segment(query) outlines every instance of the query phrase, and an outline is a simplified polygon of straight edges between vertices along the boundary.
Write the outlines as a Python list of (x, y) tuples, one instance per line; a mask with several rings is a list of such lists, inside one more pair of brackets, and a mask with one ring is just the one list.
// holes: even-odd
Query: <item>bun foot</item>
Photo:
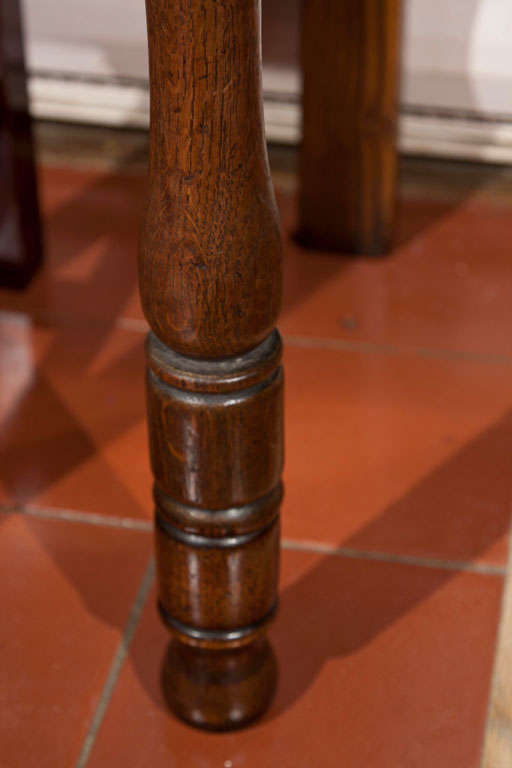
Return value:
[(250, 644), (224, 650), (203, 648), (184, 644), (175, 638), (169, 643), (162, 667), (162, 684), (164, 696), (169, 707), (179, 718), (196, 727), (209, 730), (224, 731), (240, 728), (252, 722), (265, 712), (273, 699), (276, 687), (278, 670), (275, 655), (267, 638), (260, 638)]

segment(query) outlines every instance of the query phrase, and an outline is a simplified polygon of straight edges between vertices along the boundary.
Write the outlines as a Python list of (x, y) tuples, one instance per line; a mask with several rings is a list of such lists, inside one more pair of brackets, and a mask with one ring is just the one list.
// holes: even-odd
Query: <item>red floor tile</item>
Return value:
[(124, 766), (187, 766), (201, 768), (266, 768), (272, 766), (287, 768), (373, 768), (396, 768), (400, 766), (423, 768), (477, 768), (480, 758), (501, 593), (501, 578), (452, 573), (397, 565), (287, 552), (284, 556), (282, 609), (272, 636), (282, 668), (277, 700), (264, 721), (240, 733), (221, 735), (201, 733), (175, 721), (165, 710), (159, 688), (159, 667), (168, 637), (149, 604), (91, 756), (90, 768), (114, 768)]
[[(386, 259), (351, 259), (303, 250), (287, 240), (285, 258), (286, 288), (281, 330), (289, 336), (364, 341), (397, 348), (387, 352), (307, 348), (303, 340), (287, 347), (287, 492), (283, 513), (284, 537), (357, 549), (448, 559), (505, 563), (512, 494), (509, 460), (512, 448), (512, 367), (491, 355), (511, 355), (510, 209), (470, 198), (459, 206), (411, 199), (400, 210), (398, 246)], [(92, 756), (91, 766), (245, 766), (438, 768), (479, 765), (502, 584), (500, 578), (286, 551), (284, 555), (282, 610), (273, 635), (282, 666), (278, 699), (265, 721), (237, 735), (203, 735), (175, 722), (163, 709), (158, 683), (158, 665), (168, 638), (149, 605)], [(41, 182), (48, 248), (46, 266), (25, 293), (0, 292), (0, 371), (0, 500), (138, 518), (152, 515), (144, 401), (143, 335), (118, 328), (123, 319), (141, 321), (136, 282), (137, 237), (144, 196), (142, 177), (44, 169)], [(8, 619), (0, 629), (3, 662), (0, 674), (2, 764), (65, 768), (74, 765), (149, 556), (151, 540), (147, 534), (15, 516), (0, 518), (3, 602)], [(480, 361), (429, 354), (424, 348), (482, 354)], [(293, 200), (280, 196), (286, 230), (294, 231)]]
[(89, 330), (35, 327), (25, 316), (4, 317), (0, 321), (0, 367), (3, 373), (0, 404), (0, 452), (3, 458), (0, 467), (0, 501), (50, 506), (124, 517), (148, 517), (152, 512), (145, 412), (143, 335), (100, 327)]
[[(369, 341), (386, 344), (511, 355), (512, 304), (510, 287), (512, 275), (511, 243), (512, 239), (511, 208), (500, 203), (482, 202), (469, 199), (457, 206), (418, 200), (405, 200), (401, 207), (398, 220), (398, 243), (386, 258), (354, 258), (302, 249), (289, 238), (286, 243), (285, 264), (285, 300), (280, 325), (282, 332), (287, 334)], [(282, 197), (281, 206), (286, 231), (292, 234), (295, 224), (292, 201)]]
[(75, 764), (95, 710), (112, 661), (148, 562), (151, 537), (145, 534), (97, 526), (35, 519), (26, 516), (0, 516), (0, 593), (3, 619), (0, 625), (1, 662), (0, 667), (0, 764), (6, 768), (69, 768)]
[(501, 563), (506, 563), (512, 498), (512, 478), (509, 467), (512, 444), (512, 370), (506, 367), (399, 356), (288, 347), (285, 356), (286, 384), (286, 430), (285, 499), (283, 513), (283, 536), (357, 548), (463, 560), (480, 559)]

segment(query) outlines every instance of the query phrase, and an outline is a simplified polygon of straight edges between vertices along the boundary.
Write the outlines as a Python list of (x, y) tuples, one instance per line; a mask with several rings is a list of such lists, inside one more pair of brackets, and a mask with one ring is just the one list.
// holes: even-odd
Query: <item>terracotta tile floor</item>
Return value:
[[(175, 766), (210, 766), (307, 768), (349, 766), (429, 766), (442, 768), (477, 765), (484, 730), (490, 674), (494, 650), (496, 617), (499, 612), (501, 587), (499, 577), (483, 577), (471, 574), (448, 577), (445, 572), (391, 563), (380, 563), (286, 551), (283, 564), (283, 592), (281, 613), (272, 635), (282, 669), (277, 699), (264, 721), (241, 733), (224, 735), (199, 733), (169, 718), (160, 694), (158, 661), (163, 656), (167, 642), (150, 600), (131, 651), (131, 663), (126, 663), (97, 740), (90, 764), (91, 768), (147, 765), (149, 755), (152, 768)], [(465, 623), (470, 612), (471, 626)]]
[(2, 515), (0, 542), (0, 588), (3, 618), (0, 630), (1, 663), (0, 668), (0, 765), (8, 767), (37, 766), (50, 768), (75, 765), (92, 718), (99, 702), (106, 677), (128, 621), (131, 610), (150, 558), (151, 544), (150, 535), (100, 526), (36, 518), (25, 515)]
[(158, 686), (159, 666), (168, 637), (157, 619), (151, 589), (151, 503), (144, 414), (143, 343), (145, 325), (137, 298), (135, 257), (138, 224), (144, 196), (144, 175), (127, 164), (125, 168), (86, 170), (42, 164), (40, 177), (47, 249), (46, 266), (24, 293), (0, 292), (0, 523), (1, 593), (5, 619), (0, 625), (0, 765), (4, 768), (151, 766), (345, 768), (477, 768), (481, 761), (507, 564), (512, 493), (512, 194), (498, 171), (476, 171), (470, 185), (445, 166), (446, 184), (435, 183), (429, 164), (406, 167), (396, 248), (385, 260), (354, 259), (302, 250), (290, 238), (294, 228), (293, 175), (278, 176), (286, 242), (286, 292), (281, 327), (286, 343), (287, 405), (287, 456), (281, 613), (272, 633), (282, 669), (277, 700), (264, 721), (243, 732), (223, 736), (203, 734), (174, 721), (164, 709)]

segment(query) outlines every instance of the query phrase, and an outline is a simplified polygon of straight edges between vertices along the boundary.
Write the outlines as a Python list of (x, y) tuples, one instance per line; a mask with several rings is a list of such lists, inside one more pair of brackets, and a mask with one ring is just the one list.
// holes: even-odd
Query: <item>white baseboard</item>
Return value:
[[(125, 127), (148, 128), (149, 98), (145, 82), (120, 82), (62, 76), (34, 76), (28, 80), (32, 114), (38, 118)], [(453, 115), (412, 114), (404, 111), (400, 119), (400, 150), (406, 154), (460, 159), (512, 165), (512, 121), (473, 118)], [(271, 141), (292, 144), (300, 142), (300, 108), (297, 96), (297, 81), (293, 76), (281, 81), (273, 71), (264, 72), (265, 116), (267, 137)]]
[(36, 118), (123, 127), (147, 128), (149, 123), (149, 95), (147, 87), (142, 83), (122, 83), (82, 78), (34, 75), (30, 77), (28, 85), (31, 113)]

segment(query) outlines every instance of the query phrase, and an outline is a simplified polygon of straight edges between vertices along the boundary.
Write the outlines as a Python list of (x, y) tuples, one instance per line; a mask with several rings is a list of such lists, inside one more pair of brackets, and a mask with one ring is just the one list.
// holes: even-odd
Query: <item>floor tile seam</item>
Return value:
[(133, 603), (130, 612), (124, 631), (111, 663), (100, 698), (83, 743), (75, 768), (86, 768), (93, 750), (102, 723), (106, 715), (125, 662), (128, 656), (130, 647), (138, 627), (155, 578), (155, 560), (151, 556)]
[(481, 575), (505, 577), (507, 570), (506, 566), (493, 563), (478, 562), (412, 555), (354, 548), (307, 540), (298, 540), (284, 538), (282, 542), (282, 549), (292, 551), (300, 551), (344, 558), (413, 566), (436, 570), (445, 570), (460, 573), (468, 572)]
[[(281, 544), (283, 550), (298, 551), (342, 557), (350, 559), (369, 560), (460, 572), (468, 572), (490, 575), (506, 576), (506, 566), (497, 564), (455, 560), (444, 558), (428, 557), (339, 546), (324, 542), (305, 539), (297, 539), (283, 538)], [(61, 508), (11, 504), (13, 505), (0, 505), (0, 514), (18, 514), (52, 520), (63, 520), (68, 522), (89, 524), (98, 526), (152, 533), (154, 529), (153, 521), (133, 518), (122, 518)]]
[[(432, 347), (414, 346), (358, 340), (343, 339), (334, 337), (321, 337), (284, 334), (282, 339), (287, 347), (318, 349), (347, 352), (358, 352), (363, 354), (414, 357), (422, 359), (441, 360), (455, 362), (463, 362), (506, 367), (512, 366), (512, 355), (504, 353), (488, 353), (456, 349), (452, 350)], [(71, 318), (51, 318), (44, 322), (36, 312), (13, 310), (5, 310), (4, 313), (29, 318), (37, 324), (45, 325), (49, 324), (56, 329), (63, 325), (67, 328), (75, 327), (79, 330), (89, 328), (89, 324), (83, 325), (79, 323), (63, 323), (64, 319), (68, 320)], [(150, 330), (146, 321), (138, 318), (121, 317), (116, 320), (115, 326), (122, 330), (145, 334)], [(102, 322), (98, 321), (97, 326), (101, 328)], [(17, 322), (15, 317), (12, 322)]]
[[(449, 350), (440, 348), (391, 344), (359, 340), (342, 339), (334, 337), (320, 337), (284, 334), (283, 339), (284, 344), (290, 347), (360, 352), (368, 354), (378, 354), (395, 356), (416, 357), (428, 359), (477, 363), (491, 365), (512, 366), (512, 355), (504, 353), (487, 353), (463, 350)], [(146, 321), (138, 318), (119, 317), (116, 324), (121, 329), (138, 333), (146, 333), (150, 330)]]
[(20, 504), (0, 504), (0, 514), (20, 514), (43, 519), (56, 520), (62, 520), (75, 523), (82, 523), (96, 526), (138, 531), (146, 533), (151, 533), (154, 527), (152, 521), (143, 519), (111, 516), (99, 513), (87, 512), (66, 508)]

